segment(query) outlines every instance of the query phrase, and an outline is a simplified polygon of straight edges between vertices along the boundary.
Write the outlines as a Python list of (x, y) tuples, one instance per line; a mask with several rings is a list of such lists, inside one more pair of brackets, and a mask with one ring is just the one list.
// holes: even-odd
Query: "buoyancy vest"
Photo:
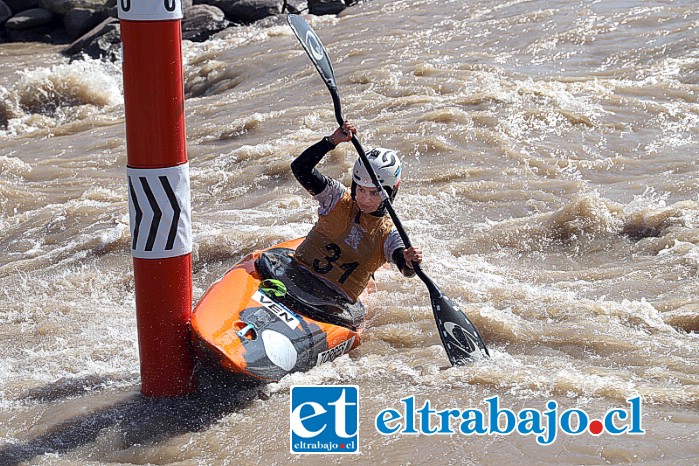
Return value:
[(384, 251), (384, 245), (389, 233), (394, 226), (389, 217), (379, 217), (362, 213), (352, 199), (350, 192), (346, 191), (334, 207), (325, 215), (320, 215), (318, 220), (296, 251), (295, 257), (300, 263), (343, 291), (354, 303), (367, 285), (373, 273), (386, 262)]

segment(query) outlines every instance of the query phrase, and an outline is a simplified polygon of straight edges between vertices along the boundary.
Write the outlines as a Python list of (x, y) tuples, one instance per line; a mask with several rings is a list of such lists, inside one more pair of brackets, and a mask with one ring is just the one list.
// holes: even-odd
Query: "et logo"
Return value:
[(358, 415), (359, 409), (358, 390), (357, 386), (293, 386), (291, 390), (290, 405), (290, 453), (318, 454), (337, 453), (358, 453)]

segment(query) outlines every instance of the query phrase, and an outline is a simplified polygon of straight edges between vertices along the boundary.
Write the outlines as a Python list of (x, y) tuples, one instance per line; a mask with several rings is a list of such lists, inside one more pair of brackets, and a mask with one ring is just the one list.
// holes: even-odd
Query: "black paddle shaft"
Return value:
[[(464, 313), (447, 297), (442, 292), (417, 263), (413, 262), (414, 271), (427, 287), (429, 292), (434, 316), (442, 343), (452, 365), (461, 365), (474, 359), (477, 354), (489, 356), (488, 350), (479, 332)], [(336, 120), (341, 127), (344, 123), (341, 105), (333, 68), (326, 50), (313, 30), (301, 16), (289, 14), (288, 19), (289, 24), (330, 91), (334, 106)], [(352, 142), (370, 177), (385, 203), (388, 212), (406, 248), (411, 248), (411, 242), (385, 190), (379, 181), (371, 164), (360, 142), (353, 135)]]
[[(428, 289), (435, 318), (438, 324), (441, 339), (452, 365), (461, 365), (473, 358), (472, 353), (479, 348), (486, 356), (490, 355), (485, 343), (477, 329), (463, 312), (457, 308), (454, 304), (422, 269), (419, 263), (413, 262), (412, 267)], [(384, 188), (381, 184), (361, 144), (354, 135), (352, 142), (374, 185), (380, 192), (388, 212), (406, 248), (410, 248), (412, 244), (408, 235)], [(339, 95), (336, 87), (328, 87), (334, 104), (336, 120), (341, 127), (344, 123)], [(451, 317), (451, 321), (446, 321), (443, 317)], [(459, 321), (460, 325), (453, 322), (454, 320)], [(450, 329), (450, 324), (455, 326)], [(451, 330), (458, 327), (458, 330)]]

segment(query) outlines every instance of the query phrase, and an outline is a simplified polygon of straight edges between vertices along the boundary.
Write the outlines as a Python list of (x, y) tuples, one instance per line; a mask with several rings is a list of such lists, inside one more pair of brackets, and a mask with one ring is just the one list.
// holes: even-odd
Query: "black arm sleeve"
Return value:
[(326, 176), (320, 173), (315, 167), (329, 151), (333, 149), (334, 145), (324, 138), (324, 139), (313, 145), (308, 148), (291, 163), (291, 169), (298, 182), (312, 195), (316, 195), (323, 191), (327, 185), (329, 180)]
[(415, 271), (408, 265), (405, 259), (403, 252), (406, 249), (401, 247), (393, 251), (392, 258), (397, 267), (404, 276), (408, 277), (412, 277), (416, 275)]

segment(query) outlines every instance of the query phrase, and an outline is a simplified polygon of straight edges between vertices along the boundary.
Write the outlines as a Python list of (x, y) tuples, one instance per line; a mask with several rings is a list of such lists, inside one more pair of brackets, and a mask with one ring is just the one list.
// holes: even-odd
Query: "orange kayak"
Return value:
[(341, 298), (325, 284), (314, 278), (291, 259), (293, 252), (304, 238), (299, 238), (270, 248), (254, 252), (245, 257), (209, 288), (194, 308), (191, 320), (192, 335), (195, 351), (199, 358), (230, 371), (242, 380), (261, 382), (276, 382), (291, 372), (306, 371), (320, 364), (331, 361), (359, 345), (363, 327), (364, 309), (361, 303), (351, 304)]

